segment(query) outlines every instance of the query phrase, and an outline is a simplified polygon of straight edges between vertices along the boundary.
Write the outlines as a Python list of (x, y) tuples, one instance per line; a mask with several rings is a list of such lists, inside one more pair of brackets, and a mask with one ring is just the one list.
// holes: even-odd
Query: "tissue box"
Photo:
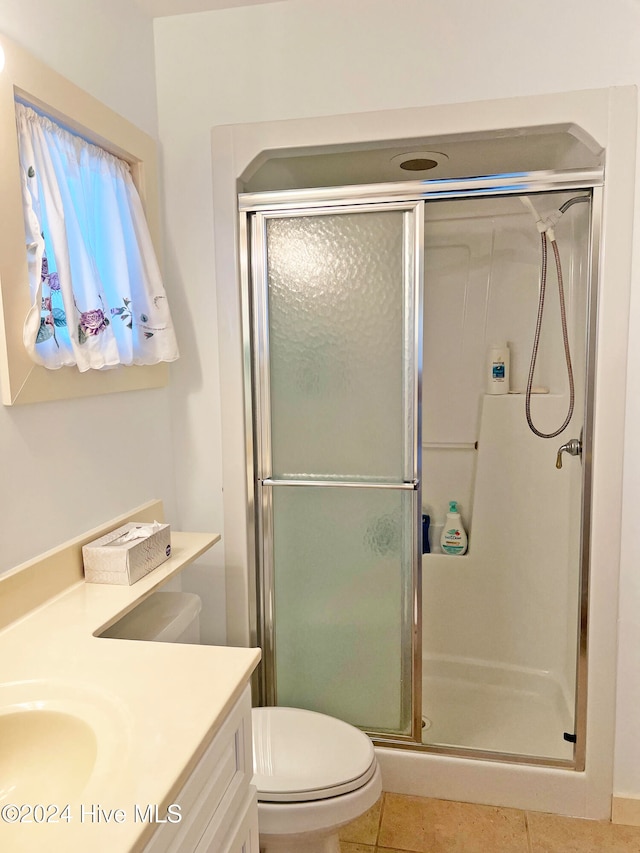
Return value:
[(151, 527), (151, 524), (131, 522), (82, 547), (85, 581), (95, 583), (129, 585), (133, 584), (166, 560), (171, 555), (170, 532), (170, 524), (160, 524), (156, 530), (144, 538), (133, 539), (129, 541), (122, 541), (124, 536), (130, 531), (137, 528)]

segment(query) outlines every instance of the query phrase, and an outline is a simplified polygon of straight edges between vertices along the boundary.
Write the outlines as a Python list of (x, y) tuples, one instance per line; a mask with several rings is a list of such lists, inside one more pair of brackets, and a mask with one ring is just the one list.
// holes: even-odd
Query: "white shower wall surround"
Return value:
[[(486, 387), (487, 351), (494, 342), (508, 341), (511, 353), (510, 390), (517, 395), (522, 412), (538, 301), (540, 270), (540, 239), (535, 224), (518, 199), (488, 199), (427, 204), (425, 230), (425, 285), (423, 341), (423, 506), (433, 522), (443, 522), (450, 499), (458, 500), (466, 527), (472, 527), (474, 507), (474, 485), (483, 393)], [(580, 358), (576, 381), (576, 411), (581, 413), (584, 401), (584, 370), (588, 204), (574, 205), (556, 228), (562, 258), (571, 348)], [(567, 388), (555, 271), (550, 268), (535, 385), (547, 388), (551, 395), (564, 394)], [(560, 202), (554, 194), (536, 202), (545, 211)], [(536, 395), (532, 407), (546, 423), (542, 395)], [(549, 426), (562, 422), (562, 416), (549, 422)]]
[[(556, 470), (555, 449), (529, 433), (523, 413), (523, 396), (484, 397), (475, 483), (474, 510), (470, 552), (461, 559), (437, 554), (423, 556), (423, 588), (424, 712), (439, 728), (425, 732), (425, 741), (465, 747), (571, 759), (571, 748), (562, 735), (573, 732), (579, 567), (580, 464)], [(443, 679), (465, 697), (467, 727), (448, 732)], [(539, 743), (531, 738), (538, 705), (552, 693), (554, 698), (547, 731), (542, 731)], [(543, 402), (550, 415), (562, 418), (566, 404), (561, 396), (548, 396)], [(490, 718), (472, 703), (476, 694), (482, 703), (492, 695), (494, 712)], [(509, 725), (520, 730), (520, 740), (500, 735)]]
[[(576, 680), (582, 467), (576, 459), (559, 471), (554, 465), (558, 442), (542, 440), (531, 433), (525, 420), (524, 399), (540, 286), (540, 238), (535, 224), (515, 197), (428, 204), (425, 232), (424, 354), (423, 383), (423, 506), (437, 523), (451, 498), (459, 499), (470, 536), (469, 553), (461, 559), (432, 553), (423, 557), (423, 687), (424, 743), (571, 760), (572, 746), (564, 737), (573, 733)], [(577, 379), (575, 415), (565, 434), (578, 436), (582, 429), (587, 324), (589, 204), (573, 205), (556, 228), (562, 261), (570, 347)], [(532, 404), (536, 419), (546, 430), (563, 421), (568, 397), (556, 277), (550, 270), (535, 382), (550, 392), (536, 395)], [(486, 349), (499, 340), (509, 341), (512, 365), (510, 395), (486, 396)], [(557, 209), (566, 197), (550, 194), (535, 197), (542, 211)]]

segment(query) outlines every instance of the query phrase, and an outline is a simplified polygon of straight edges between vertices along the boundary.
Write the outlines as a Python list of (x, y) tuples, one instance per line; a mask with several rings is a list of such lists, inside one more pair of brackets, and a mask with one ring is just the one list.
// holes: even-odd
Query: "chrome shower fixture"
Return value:
[[(559, 435), (568, 425), (573, 415), (575, 400), (574, 378), (568, 336), (565, 300), (561, 261), (554, 230), (555, 226), (568, 208), (576, 203), (589, 200), (589, 196), (578, 196), (570, 199), (559, 208), (540, 215), (528, 196), (520, 196), (521, 201), (532, 213), (541, 237), (541, 268), (539, 301), (534, 338), (525, 398), (525, 411), (528, 425), (534, 434), (542, 438), (553, 438)], [(533, 422), (531, 412), (531, 399), (533, 380), (539, 345), (545, 299), (547, 278), (547, 240), (551, 241), (554, 255), (558, 285), (563, 342), (569, 387), (569, 405), (567, 414), (561, 426), (551, 432), (545, 433), (538, 429)]]

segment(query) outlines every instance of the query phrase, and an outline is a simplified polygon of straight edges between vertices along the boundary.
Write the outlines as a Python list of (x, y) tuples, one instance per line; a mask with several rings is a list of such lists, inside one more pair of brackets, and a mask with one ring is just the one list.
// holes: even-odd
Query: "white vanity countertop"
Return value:
[[(156, 825), (143, 818), (149, 804), (155, 817), (166, 818), (166, 811), (247, 682), (260, 657), (260, 649), (253, 649), (144, 642), (95, 637), (218, 540), (218, 536), (172, 532), (172, 557), (132, 587), (77, 583), (0, 630), (0, 714), (37, 707), (68, 713), (86, 721), (97, 736), (98, 752), (94, 770), (87, 786), (69, 795), (68, 783), (59, 782), (56, 768), (74, 757), (66, 744), (59, 761), (48, 750), (44, 759), (52, 793), (47, 802), (24, 802), (20, 792), (2, 794), (3, 757), (0, 753), (0, 850), (12, 853), (44, 850), (63, 853), (124, 853), (143, 850)], [(5, 811), (8, 804), (45, 807), (44, 817), (58, 823), (26, 822), (43, 819), (42, 810), (22, 810), (23, 821), (13, 822), (15, 811)], [(39, 765), (39, 755), (28, 759)]]

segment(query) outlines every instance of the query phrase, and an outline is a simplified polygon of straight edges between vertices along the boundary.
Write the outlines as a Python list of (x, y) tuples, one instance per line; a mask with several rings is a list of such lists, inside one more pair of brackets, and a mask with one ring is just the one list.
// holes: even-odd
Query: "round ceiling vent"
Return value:
[(390, 162), (402, 169), (411, 172), (420, 172), (432, 170), (448, 159), (447, 155), (441, 152), (425, 151), (413, 151), (395, 155)]

